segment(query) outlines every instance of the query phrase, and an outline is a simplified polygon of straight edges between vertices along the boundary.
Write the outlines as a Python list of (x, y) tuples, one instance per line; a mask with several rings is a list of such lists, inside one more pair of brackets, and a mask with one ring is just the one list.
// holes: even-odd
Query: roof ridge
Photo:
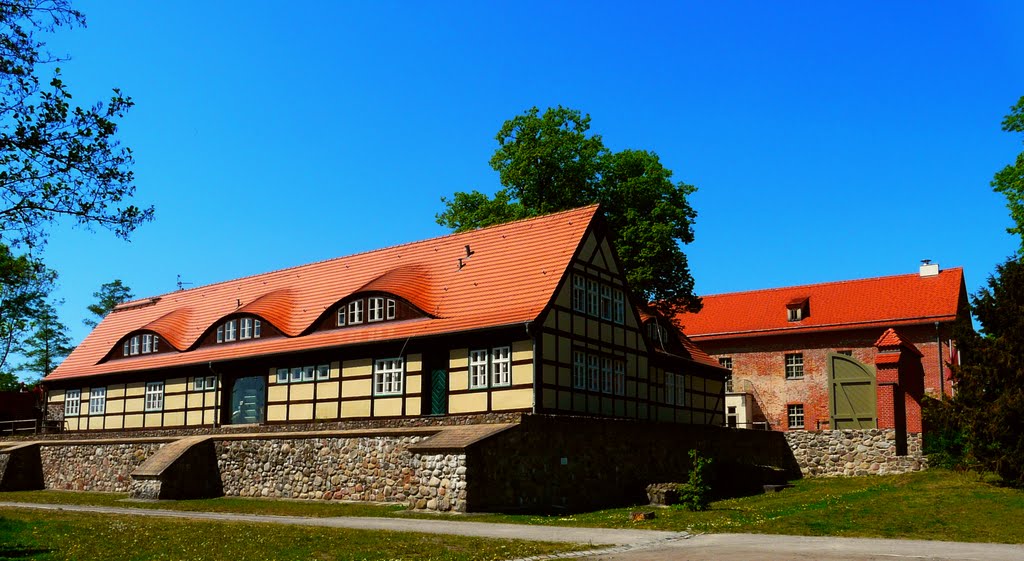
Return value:
[(211, 287), (294, 270), (335, 261), (386, 251), (418, 244), (424, 244), (440, 240), (479, 232), (485, 230), (507, 227), (526, 222), (554, 218), (560, 215), (575, 213), (583, 214), (587, 210), (591, 210), (591, 215), (595, 214), (600, 203), (585, 206), (516, 220), (460, 232), (454, 232), (424, 239), (405, 242), (393, 245), (310, 262), (219, 281), (151, 296), (139, 298), (130, 302), (161, 298), (201, 289), (207, 289)]
[[(813, 288), (826, 286), (861, 283), (909, 277), (919, 277), (920, 273), (907, 273), (896, 275), (887, 275), (857, 279), (851, 279), (799, 285), (747, 290), (700, 295), (701, 298), (708, 298), (722, 296), (731, 296), (747, 294), (763, 293), (806, 288)], [(937, 276), (958, 271), (962, 273), (963, 267), (958, 266), (941, 270)]]

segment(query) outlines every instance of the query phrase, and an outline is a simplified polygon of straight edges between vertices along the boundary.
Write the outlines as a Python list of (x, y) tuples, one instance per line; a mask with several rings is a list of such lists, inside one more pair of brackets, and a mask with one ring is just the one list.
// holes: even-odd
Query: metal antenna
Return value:
[(183, 286), (187, 285), (191, 285), (195, 283), (190, 282), (185, 282), (181, 280), (181, 275), (177, 273), (177, 280), (176, 284), (179, 291), (184, 290)]

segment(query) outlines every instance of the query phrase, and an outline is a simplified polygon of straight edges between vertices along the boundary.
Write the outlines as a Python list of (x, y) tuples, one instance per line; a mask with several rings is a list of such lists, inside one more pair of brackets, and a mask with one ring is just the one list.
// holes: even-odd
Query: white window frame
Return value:
[(324, 365), (317, 365), (316, 367), (315, 380), (326, 380), (330, 378), (330, 365), (322, 364)]
[(305, 366), (301, 367), (302, 373), (302, 381), (304, 382), (313, 381), (315, 377), (315, 366)]
[(496, 347), (492, 349), (491, 364), (491, 379), (492, 386), (496, 387), (511, 386), (511, 349), (508, 345), (503, 347)]
[(485, 348), (484, 349), (471, 350), (469, 354), (469, 389), (475, 389), (486, 388), (488, 377), (488, 352)]
[(224, 342), (232, 342), (237, 340), (238, 331), (237, 320), (232, 319), (225, 322), (224, 325)]
[(224, 343), (224, 324), (220, 324), (217, 328), (216, 333), (216, 343)]
[(397, 305), (395, 299), (388, 298), (386, 301), (386, 320), (392, 320), (396, 318), (397, 309)]
[(302, 375), (303, 371), (301, 367), (294, 367), (290, 369), (290, 379), (289, 379), (291, 383), (302, 382)]
[(290, 374), (289, 368), (277, 368), (276, 373), (276, 379), (278, 384), (285, 384), (289, 382)]
[(613, 385), (614, 394), (620, 396), (625, 395), (625, 364), (623, 360), (615, 360), (613, 363), (613, 379), (614, 377)]
[(349, 325), (354, 325), (363, 323), (363, 299), (352, 300), (348, 305), (348, 316)]
[(240, 340), (251, 339), (253, 335), (253, 318), (246, 317), (239, 320), (239, 331), (238, 336)]
[(573, 274), (573, 310), (576, 312), (585, 314), (587, 310), (587, 290), (585, 277), (579, 274)]
[(600, 287), (600, 315), (601, 319), (610, 321), (612, 318), (612, 289), (609, 285), (602, 284)]
[(152, 336), (152, 352), (154, 353), (158, 352), (159, 348), (159, 343), (160, 339), (158, 335), (154, 334)]
[(253, 319), (253, 338), (261, 338), (261, 320), (257, 319)]
[(373, 380), (374, 388), (374, 395), (400, 395), (403, 393), (404, 381), (404, 360), (401, 356), (396, 358), (380, 359), (376, 360), (374, 364)]
[(90, 388), (89, 409), (89, 415), (101, 415), (105, 414), (106, 391), (106, 387)]
[(785, 378), (788, 380), (798, 380), (804, 378), (803, 357), (802, 353), (785, 353)]
[(64, 413), (65, 417), (70, 416), (76, 416), (80, 415), (81, 397), (81, 390), (68, 390), (65, 392)]
[(588, 362), (587, 377), (587, 388), (589, 391), (596, 392), (600, 390), (600, 358), (596, 355), (588, 355), (587, 358)]
[(587, 302), (587, 314), (594, 317), (599, 317), (600, 307), (600, 302), (599, 283), (595, 280), (591, 279), (587, 279), (587, 291), (588, 297)]
[(667, 405), (675, 405), (675, 396), (676, 392), (675, 387), (676, 378), (674, 374), (666, 372), (665, 375), (665, 381), (664, 400)]
[(385, 298), (381, 297), (368, 297), (367, 322), (379, 322), (384, 320), (384, 314)]
[(126, 339), (123, 344), (123, 355), (127, 357), (128, 356), (130, 356), (130, 339)]
[(193, 391), (205, 391), (206, 387), (205, 386), (205, 377), (195, 377), (193, 383)]
[(612, 360), (607, 357), (601, 357), (601, 391), (607, 394), (611, 394), (613, 389), (613, 377)]
[(131, 344), (130, 349), (131, 347), (131, 355), (138, 355), (140, 351), (140, 337), (137, 335), (133, 335), (130, 340)]
[(164, 382), (148, 382), (145, 387), (145, 411), (160, 411), (163, 409), (164, 399)]
[(141, 354), (149, 354), (153, 352), (153, 338), (152, 334), (143, 334), (141, 337), (142, 343)]
[(205, 390), (207, 391), (216, 390), (217, 386), (217, 380), (215, 376), (207, 376), (205, 380)]
[(613, 293), (613, 322), (619, 324), (624, 324), (625, 318), (625, 303), (624, 292), (620, 289), (615, 289)]
[(686, 395), (685, 374), (676, 374), (676, 405), (680, 407), (685, 407), (686, 403)]
[(586, 352), (576, 350), (574, 354), (573, 387), (576, 389), (585, 389), (586, 385), (587, 367)]
[(337, 316), (337, 322), (336, 324), (338, 327), (347, 325), (346, 319), (347, 315), (347, 305), (342, 305), (338, 307)]
[(805, 429), (805, 413), (803, 403), (797, 404), (787, 404), (787, 427), (790, 429)]

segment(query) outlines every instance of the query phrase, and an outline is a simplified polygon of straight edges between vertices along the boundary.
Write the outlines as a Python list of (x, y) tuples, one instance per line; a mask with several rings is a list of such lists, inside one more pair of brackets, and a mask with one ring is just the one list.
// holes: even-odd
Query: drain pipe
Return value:
[(945, 367), (943, 363), (943, 358), (940, 328), (940, 322), (934, 322), (936, 333), (937, 354), (938, 362), (939, 383), (940, 395), (939, 397), (940, 401), (944, 401), (945, 397), (944, 383), (945, 373), (944, 374)]
[(208, 364), (208, 368), (211, 373), (214, 374), (216, 380), (215, 393), (213, 428), (217, 428), (219, 423), (220, 403), (220, 397), (222, 381), (221, 375), (213, 369), (213, 363), (211, 360)]

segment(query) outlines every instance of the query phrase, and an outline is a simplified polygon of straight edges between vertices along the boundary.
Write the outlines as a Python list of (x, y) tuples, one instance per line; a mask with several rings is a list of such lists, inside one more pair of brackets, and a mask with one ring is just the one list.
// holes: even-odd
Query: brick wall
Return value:
[[(788, 430), (787, 406), (791, 404), (804, 404), (804, 428), (808, 430), (829, 430), (829, 401), (827, 385), (827, 355), (840, 350), (850, 350), (854, 359), (873, 367), (877, 350), (873, 344), (885, 330), (880, 328), (868, 330), (854, 330), (786, 336), (756, 337), (726, 340), (699, 340), (698, 345), (715, 358), (730, 357), (733, 363), (734, 391), (744, 391), (744, 381), (748, 381), (754, 400), (753, 422), (767, 422), (771, 430)], [(924, 391), (930, 395), (938, 395), (940, 374), (938, 350), (934, 325), (898, 327), (900, 335), (913, 344), (924, 354), (921, 360), (924, 371)], [(785, 357), (786, 353), (803, 353), (804, 375), (801, 380), (787, 380), (785, 376)], [(944, 359), (948, 356), (948, 326), (943, 326), (941, 347)], [(947, 382), (945, 388), (947, 395), (952, 391)]]

